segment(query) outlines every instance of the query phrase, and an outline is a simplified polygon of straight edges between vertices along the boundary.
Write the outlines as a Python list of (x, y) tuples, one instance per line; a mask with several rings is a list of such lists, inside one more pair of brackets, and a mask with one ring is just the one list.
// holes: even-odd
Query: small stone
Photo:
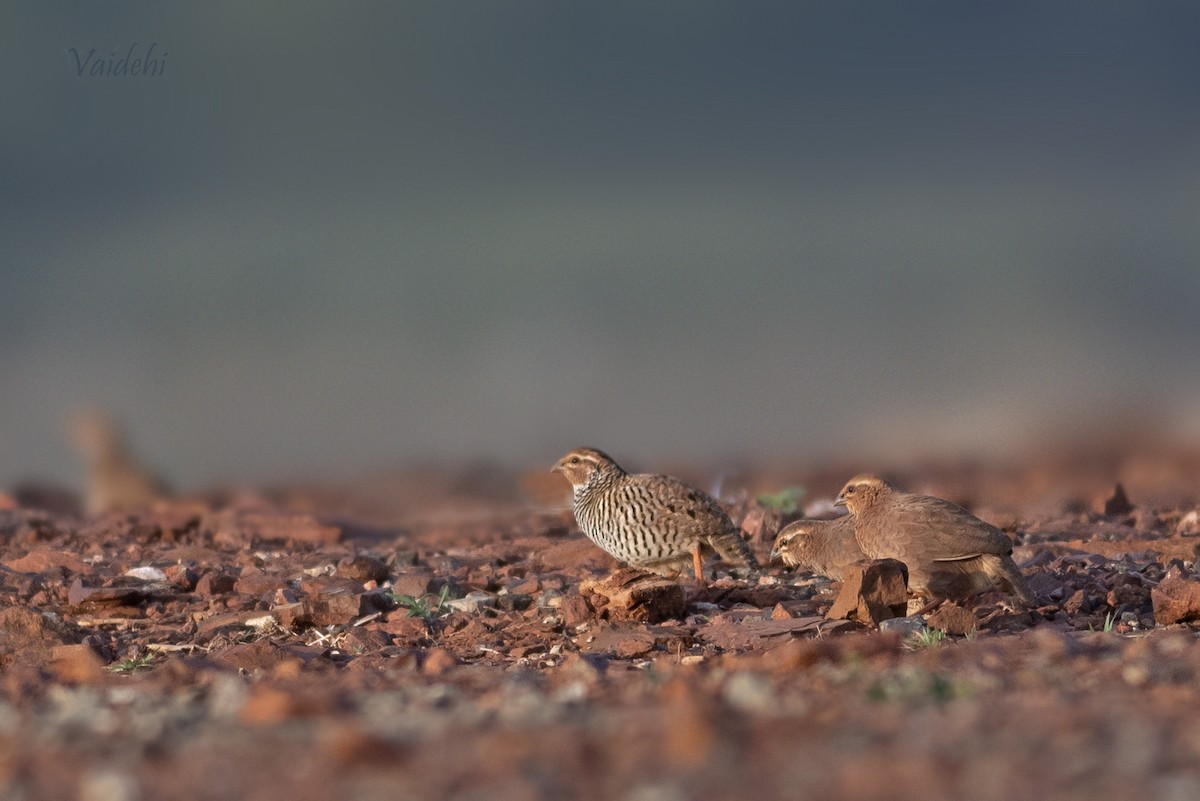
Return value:
[(147, 582), (154, 582), (163, 583), (167, 581), (167, 576), (161, 569), (154, 567), (144, 566), (130, 569), (124, 573), (125, 576)]
[(434, 577), (432, 571), (408, 571), (397, 575), (392, 580), (391, 592), (397, 595), (403, 595), (418, 598), (429, 592)]
[(539, 609), (556, 609), (562, 604), (563, 594), (557, 590), (545, 590), (537, 597), (537, 605)]
[(501, 595), (497, 596), (497, 607), (504, 611), (523, 611), (532, 605), (533, 600), (532, 596), (518, 593), (506, 593)]
[(725, 685), (723, 692), (724, 699), (731, 706), (744, 712), (759, 713), (769, 712), (778, 706), (778, 700), (770, 682), (765, 678), (752, 672), (740, 672), (733, 675)]
[(978, 621), (974, 613), (956, 604), (950, 603), (944, 603), (929, 615), (928, 624), (930, 628), (939, 629), (950, 635), (961, 636), (967, 635), (977, 630), (978, 626)]
[(532, 595), (539, 592), (543, 589), (541, 582), (535, 578), (530, 578), (509, 588), (509, 591), (514, 594), (521, 594)]
[(904, 640), (926, 631), (928, 627), (925, 620), (919, 616), (911, 617), (898, 617), (885, 620), (878, 625), (881, 632), (898, 634)]
[(450, 651), (440, 648), (431, 648), (425, 652), (421, 665), (421, 670), (425, 675), (436, 676), (441, 676), (458, 664), (456, 657)]
[(571, 626), (577, 626), (590, 620), (595, 612), (584, 596), (572, 593), (564, 597), (560, 608), (560, 612), (566, 625)]
[(1186, 514), (1182, 516), (1175, 528), (1175, 534), (1179, 536), (1194, 536), (1200, 533), (1200, 510), (1193, 509)]
[(615, 657), (625, 659), (631, 659), (643, 656), (654, 650), (654, 642), (642, 639), (631, 638), (618, 641), (613, 648), (613, 653)]
[(1062, 603), (1062, 610), (1069, 615), (1076, 615), (1088, 613), (1092, 608), (1091, 597), (1083, 590), (1081, 589), (1076, 591)]
[(237, 577), (228, 574), (216, 572), (208, 572), (199, 578), (195, 586), (195, 592), (204, 597), (211, 597), (219, 595), (225, 595), (233, 592), (237, 583)]
[(295, 592), (289, 588), (281, 588), (276, 591), (271, 602), (276, 605), (284, 605), (296, 603), (299, 599)]
[(193, 569), (184, 565), (176, 564), (165, 568), (164, 573), (168, 582), (173, 586), (183, 591), (188, 592), (194, 591), (197, 586), (199, 576)]
[(233, 590), (239, 594), (260, 598), (271, 595), (278, 589), (286, 585), (285, 580), (280, 576), (268, 574), (257, 568), (245, 568), (237, 579)]
[(104, 680), (105, 674), (102, 662), (89, 644), (54, 646), (51, 655), (54, 673), (62, 681), (68, 683), (96, 683)]
[(253, 688), (241, 709), (238, 716), (242, 723), (252, 726), (272, 725), (279, 723), (295, 714), (296, 708), (292, 695), (285, 691), (264, 685), (258, 685)]
[(337, 575), (346, 578), (352, 579), (364, 584), (370, 581), (381, 583), (387, 580), (389, 573), (388, 567), (382, 560), (366, 555), (359, 555), (354, 557), (349, 557), (340, 561), (337, 566)]
[(136, 605), (145, 598), (145, 590), (132, 587), (86, 587), (80, 578), (76, 578), (70, 587), (68, 593), (68, 603), (72, 606), (82, 608), (112, 607), (126, 605)]
[(84, 574), (92, 572), (92, 568), (77, 555), (68, 551), (48, 550), (35, 550), (22, 557), (14, 559), (8, 559), (2, 563), (3, 567), (19, 572), (28, 573), (40, 573), (58, 568), (63, 569), (71, 573)]
[(771, 620), (782, 620), (791, 619), (795, 616), (785, 608), (782, 603), (777, 603), (772, 610), (770, 617)]
[(461, 598), (447, 601), (445, 605), (455, 611), (467, 613), (475, 613), (484, 608), (493, 608), (496, 604), (496, 598), (488, 593), (480, 591), (474, 591)]
[(361, 600), (359, 596), (351, 595), (329, 595), (310, 600), (304, 603), (307, 608), (307, 618), (313, 626), (320, 628), (333, 625), (343, 625), (353, 622), (361, 613)]

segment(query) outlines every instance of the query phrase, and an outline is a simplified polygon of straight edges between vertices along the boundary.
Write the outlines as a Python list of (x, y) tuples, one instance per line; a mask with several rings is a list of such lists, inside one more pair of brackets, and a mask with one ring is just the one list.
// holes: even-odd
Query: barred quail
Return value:
[(1013, 543), (1003, 531), (983, 521), (951, 502), (934, 497), (900, 492), (875, 476), (863, 475), (851, 479), (839, 494), (836, 504), (847, 507), (854, 521), (856, 539), (863, 552), (871, 558), (894, 558), (904, 562), (909, 568), (909, 587), (916, 594), (929, 597), (934, 604), (947, 599), (966, 599), (998, 586), (1027, 606), (1037, 605), (1012, 557)]
[(815, 574), (839, 581), (844, 579), (844, 567), (867, 558), (859, 546), (855, 536), (854, 522), (851, 516), (848, 515), (830, 520), (801, 519), (783, 528), (776, 537), (772, 557), (779, 556), (788, 567), (801, 567)]
[(552, 469), (562, 473), (573, 486), (573, 512), (582, 531), (599, 546), (618, 560), (661, 575), (676, 576), (691, 564), (698, 582), (703, 580), (701, 552), (709, 549), (728, 562), (753, 569), (758, 567), (752, 552), (720, 505), (705, 493), (677, 479), (665, 475), (629, 474), (603, 452), (589, 448), (577, 448), (561, 458)]

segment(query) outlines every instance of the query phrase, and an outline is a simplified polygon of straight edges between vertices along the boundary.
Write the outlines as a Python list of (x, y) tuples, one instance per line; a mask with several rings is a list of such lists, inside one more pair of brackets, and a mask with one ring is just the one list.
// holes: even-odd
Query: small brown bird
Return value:
[(835, 501), (849, 510), (854, 522), (856, 539), (863, 552), (872, 559), (895, 558), (908, 565), (910, 591), (934, 601), (968, 598), (998, 586), (1027, 606), (1037, 605), (1012, 557), (1013, 543), (1003, 531), (981, 520), (955, 504), (935, 497), (900, 492), (876, 476), (862, 475), (849, 480)]
[(845, 567), (867, 558), (856, 541), (853, 517), (848, 515), (830, 520), (804, 519), (792, 523), (782, 529), (776, 538), (771, 558), (779, 556), (788, 567), (800, 567), (819, 575), (839, 581), (843, 580)]
[(95, 408), (76, 412), (71, 421), (71, 437), (86, 466), (85, 512), (91, 516), (112, 510), (127, 511), (147, 507), (169, 494), (162, 483), (139, 463), (127, 446), (119, 426), (111, 416)]
[(556, 463), (552, 470), (561, 472), (573, 486), (573, 512), (582, 531), (600, 547), (618, 560), (661, 575), (676, 576), (691, 564), (698, 582), (703, 580), (701, 553), (707, 549), (728, 562), (754, 569), (758, 567), (752, 552), (720, 505), (705, 493), (677, 479), (665, 475), (629, 474), (603, 452), (589, 448), (579, 448), (569, 452)]

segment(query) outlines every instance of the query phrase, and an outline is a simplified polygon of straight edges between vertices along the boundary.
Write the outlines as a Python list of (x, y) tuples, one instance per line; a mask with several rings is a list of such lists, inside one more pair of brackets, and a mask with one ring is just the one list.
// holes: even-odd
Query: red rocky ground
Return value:
[[(1200, 457), (1051, 460), (1015, 466), (929, 465), (894, 471), (900, 484), (960, 501), (1015, 536), (1017, 557), (1043, 606), (1016, 613), (989, 597), (966, 621), (981, 621), (977, 632), (919, 642), (824, 618), (837, 586), (775, 566), (754, 585), (719, 575), (707, 588), (639, 581), (578, 534), (556, 486), (533, 474), (522, 480), (491, 470), (378, 477), (346, 487), (316, 487), (172, 503), (144, 514), (87, 520), (25, 506), (0, 511), (0, 799), (418, 799), (841, 799), (1200, 798), (1200, 579), (1193, 576), (1194, 547), (1200, 539)], [(855, 470), (796, 470), (738, 477), (728, 483), (764, 491), (800, 484), (814, 510)], [(781, 517), (750, 499), (731, 506), (764, 559)], [(960, 613), (940, 621), (950, 631), (968, 630)], [(1129, 502), (1113, 496), (1119, 479)]]

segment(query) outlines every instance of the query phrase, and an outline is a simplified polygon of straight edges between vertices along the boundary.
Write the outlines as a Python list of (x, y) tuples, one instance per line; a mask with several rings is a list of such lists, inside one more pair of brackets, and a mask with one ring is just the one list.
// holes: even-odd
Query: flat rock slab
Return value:
[(832, 620), (819, 616), (809, 616), (785, 619), (764, 619), (761, 614), (737, 619), (724, 616), (698, 631), (699, 638), (726, 651), (742, 651), (770, 647), (770, 638), (784, 639), (792, 637), (823, 636), (841, 631), (857, 629), (857, 625), (847, 620)]

